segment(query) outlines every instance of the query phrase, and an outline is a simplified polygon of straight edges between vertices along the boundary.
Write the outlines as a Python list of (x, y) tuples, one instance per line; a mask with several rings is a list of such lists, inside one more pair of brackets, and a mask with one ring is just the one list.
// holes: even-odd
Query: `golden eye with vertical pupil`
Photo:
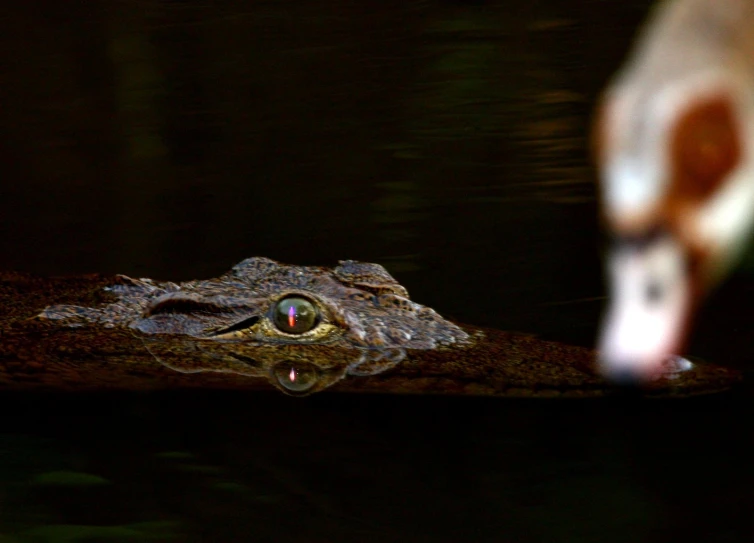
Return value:
[(273, 319), (275, 326), (281, 331), (290, 334), (303, 334), (315, 328), (319, 322), (319, 314), (314, 304), (309, 300), (301, 296), (290, 296), (279, 300), (275, 308)]

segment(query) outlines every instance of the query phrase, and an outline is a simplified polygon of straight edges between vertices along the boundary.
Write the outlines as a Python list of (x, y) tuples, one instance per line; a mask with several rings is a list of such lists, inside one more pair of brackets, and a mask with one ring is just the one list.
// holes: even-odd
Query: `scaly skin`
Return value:
[[(329, 388), (342, 392), (450, 394), (519, 397), (594, 397), (610, 394), (614, 388), (595, 371), (595, 354), (588, 349), (540, 340), (532, 336), (450, 323), (432, 310), (409, 300), (406, 291), (378, 265), (345, 262), (335, 269), (285, 266), (266, 259), (249, 259), (219, 279), (179, 284), (96, 275), (48, 280), (21, 274), (0, 272), (0, 388), (24, 390), (134, 390), (178, 388), (268, 389), (272, 386), (288, 394), (303, 395)], [(328, 328), (299, 340), (292, 334), (277, 334), (267, 316), (278, 299), (293, 286), (280, 277), (296, 277), (295, 292), (309, 297), (326, 312)], [(727, 390), (741, 379), (736, 371), (705, 364), (648, 383), (643, 392), (649, 396), (688, 396)], [(215, 332), (240, 318), (244, 323), (250, 308), (258, 317), (249, 329), (235, 329), (229, 334)], [(170, 299), (181, 298), (181, 306), (164, 313), (166, 292)], [(205, 303), (209, 298), (232, 311), (209, 312)], [(229, 276), (238, 280), (237, 270), (246, 268), (242, 279), (229, 286)], [(257, 273), (259, 262), (267, 269), (261, 281)], [(250, 261), (256, 275), (246, 274)], [(393, 330), (408, 331), (409, 337)], [(158, 305), (163, 309), (149, 313)]]

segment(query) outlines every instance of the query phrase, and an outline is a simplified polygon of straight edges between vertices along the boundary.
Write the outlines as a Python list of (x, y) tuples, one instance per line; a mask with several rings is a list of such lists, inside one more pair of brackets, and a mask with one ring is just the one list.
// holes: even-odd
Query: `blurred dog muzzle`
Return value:
[(683, 247), (668, 234), (639, 242), (617, 242), (607, 257), (607, 270), (610, 293), (609, 304), (602, 323), (598, 343), (599, 369), (603, 375), (619, 384), (639, 384), (665, 373), (666, 363), (683, 345), (691, 306), (691, 285)]

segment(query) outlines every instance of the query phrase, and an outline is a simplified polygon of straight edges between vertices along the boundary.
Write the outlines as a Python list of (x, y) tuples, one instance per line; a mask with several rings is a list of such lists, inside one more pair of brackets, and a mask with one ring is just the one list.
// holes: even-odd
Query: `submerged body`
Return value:
[[(270, 389), (270, 385), (288, 394), (302, 395), (327, 389), (356, 392), (460, 394), (518, 397), (590, 397), (608, 395), (614, 389), (596, 370), (594, 353), (588, 349), (541, 340), (532, 336), (450, 323), (431, 309), (411, 301), (404, 289), (381, 266), (347, 261), (333, 269), (285, 265), (259, 258), (245, 261), (220, 278), (179, 284), (142, 279), (95, 276), (50, 280), (15, 274), (0, 274), (0, 388), (73, 390), (184, 387), (240, 389)], [(646, 387), (647, 396), (684, 396), (717, 392), (729, 388), (741, 378), (737, 372), (706, 364), (673, 367)]]
[(754, 221), (754, 4), (752, 0), (671, 0), (660, 3), (645, 27), (624, 66), (606, 90), (597, 113), (594, 136), (596, 160), (599, 169), (603, 219), (613, 241), (606, 259), (611, 293), (599, 340), (600, 364), (603, 373), (615, 379), (647, 380), (657, 373), (666, 359), (683, 349), (693, 315), (703, 297), (720, 280), (739, 255)]

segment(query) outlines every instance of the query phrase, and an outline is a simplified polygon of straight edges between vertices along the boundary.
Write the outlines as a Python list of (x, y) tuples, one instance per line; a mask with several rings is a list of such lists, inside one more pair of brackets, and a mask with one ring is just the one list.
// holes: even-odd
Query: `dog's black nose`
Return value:
[(615, 385), (629, 389), (640, 387), (644, 381), (643, 375), (631, 364), (619, 364), (616, 369), (614, 369), (609, 373), (608, 377)]

